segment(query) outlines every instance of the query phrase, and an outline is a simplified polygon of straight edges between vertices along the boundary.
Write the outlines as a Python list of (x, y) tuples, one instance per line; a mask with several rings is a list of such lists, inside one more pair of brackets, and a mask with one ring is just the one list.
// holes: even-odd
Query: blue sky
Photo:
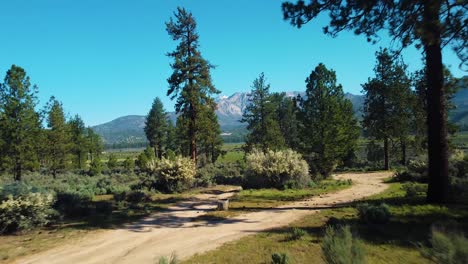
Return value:
[[(324, 35), (321, 29), (329, 20), (323, 16), (298, 30), (282, 19), (281, 0), (199, 0), (140, 0), (136, 1), (124, 0), (16, 0), (12, 1), (0, 1), (0, 37), (0, 69), (1, 79), (13, 63), (26, 69), (33, 83), (38, 85), (41, 105), (45, 103), (52, 94), (62, 101), (65, 109), (70, 115), (79, 114), (89, 126), (99, 124), (124, 115), (134, 114), (143, 115), (148, 112), (154, 97), (159, 96), (163, 101), (167, 111), (173, 111), (173, 103), (166, 95), (171, 60), (164, 54), (173, 50), (176, 44), (166, 33), (164, 23), (171, 17), (177, 6), (185, 7), (193, 13), (198, 23), (202, 55), (217, 67), (212, 73), (214, 85), (226, 96), (238, 91), (248, 91), (252, 82), (261, 72), (265, 73), (273, 91), (306, 90), (304, 81), (314, 67), (321, 62), (336, 71), (338, 82), (342, 84), (346, 92), (360, 93), (362, 84), (371, 76), (375, 61), (374, 53), (380, 46), (389, 48), (390, 42), (383, 32), (381, 41), (376, 45), (367, 44), (364, 37), (345, 32), (334, 38)], [(403, 54), (411, 71), (421, 68), (421, 56), (419, 51), (409, 47)], [(450, 66), (454, 75), (459, 77), (466, 74), (458, 69), (459, 60), (448, 47), (444, 52), (444, 63)]]

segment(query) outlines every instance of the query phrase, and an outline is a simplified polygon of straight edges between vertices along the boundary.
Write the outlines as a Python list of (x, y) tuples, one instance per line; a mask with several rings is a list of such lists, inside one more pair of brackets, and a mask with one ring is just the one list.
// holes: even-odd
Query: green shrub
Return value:
[(237, 163), (231, 162), (233, 163), (209, 164), (203, 167), (197, 171), (197, 175), (195, 179), (195, 186), (208, 186), (214, 184), (238, 185), (242, 185), (244, 181), (243, 169), (240, 163), (236, 162)]
[(24, 194), (14, 197), (10, 195), (0, 203), (0, 233), (8, 233), (18, 231), (31, 229), (35, 227), (46, 225), (54, 214), (54, 212), (51, 207), (53, 203), (54, 199), (52, 194), (36, 193), (27, 193), (29, 194)]
[(275, 253), (271, 255), (272, 260), (271, 263), (274, 264), (288, 264), (289, 262), (289, 258), (287, 254), (285, 253)]
[(302, 229), (296, 227), (292, 227), (294, 228), (291, 228), (286, 239), (290, 241), (302, 239), (306, 234), (306, 233), (307, 232)]
[(112, 171), (117, 168), (118, 164), (118, 161), (115, 155), (116, 154), (110, 154), (109, 157), (107, 164), (108, 169), (111, 171)]
[(54, 206), (55, 209), (65, 216), (70, 217), (82, 216), (89, 215), (90, 211), (90, 206), (93, 196), (88, 193), (84, 192), (69, 191), (65, 192), (57, 193), (57, 197)]
[(463, 234), (463, 233), (446, 230), (443, 228), (437, 227), (433, 227), (431, 231), (430, 243), (430, 247), (421, 247), (421, 251), (422, 255), (431, 259), (437, 263), (452, 264), (463, 264), (468, 263), (468, 240)]
[(357, 207), (358, 213), (360, 220), (366, 223), (375, 224), (382, 224), (386, 223), (390, 220), (391, 216), (391, 214), (388, 206), (384, 203), (377, 205), (370, 204), (366, 203), (362, 203), (364, 204), (359, 204)]
[(135, 162), (133, 158), (129, 157), (128, 157), (124, 160), (123, 165), (123, 166), (125, 170), (127, 173), (132, 172), (134, 172), (135, 168)]
[(425, 185), (412, 183), (407, 183), (402, 186), (403, 190), (405, 190), (406, 194), (404, 195), (408, 198), (413, 198), (417, 197), (423, 193), (424, 193), (427, 191), (427, 187)]
[(147, 169), (151, 172), (144, 180), (142, 184), (151, 189), (156, 189), (168, 192), (179, 192), (192, 187), (196, 173), (196, 169), (195, 165), (191, 159), (184, 157), (178, 156), (171, 160), (165, 158), (149, 160), (147, 164)]
[(125, 199), (127, 202), (134, 203), (139, 203), (149, 201), (151, 200), (151, 196), (148, 194), (142, 191), (131, 191), (125, 195)]
[(357, 239), (352, 236), (349, 226), (337, 226), (339, 227), (328, 226), (326, 230), (325, 236), (322, 245), (322, 249), (323, 257), (326, 263), (331, 264), (355, 264), (366, 263), (365, 258), (365, 254), (364, 249), (361, 242)]
[(246, 180), (247, 187), (256, 188), (267, 188), (271, 187), (281, 189), (291, 186), (302, 188), (307, 186), (311, 179), (309, 175), (309, 167), (307, 163), (300, 154), (290, 149), (279, 151), (275, 151), (269, 150), (266, 154), (259, 150), (254, 149), (246, 158)]
[(102, 167), (102, 163), (100, 158), (99, 157), (95, 157), (91, 162), (90, 166), (89, 173), (91, 176), (96, 176), (101, 174), (103, 168)]

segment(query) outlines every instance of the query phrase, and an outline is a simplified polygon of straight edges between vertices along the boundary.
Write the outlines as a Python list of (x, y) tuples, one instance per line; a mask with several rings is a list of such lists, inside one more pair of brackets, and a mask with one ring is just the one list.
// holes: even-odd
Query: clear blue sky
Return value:
[[(387, 47), (391, 44), (386, 36), (376, 45), (367, 44), (364, 37), (345, 32), (335, 39), (323, 34), (321, 29), (329, 20), (324, 16), (298, 30), (282, 19), (281, 0), (207, 0), (201, 1), (183, 0), (15, 0), (11, 1), (0, 1), (0, 78), (13, 63), (26, 69), (33, 83), (38, 85), (41, 106), (53, 95), (62, 102), (67, 113), (81, 115), (87, 125), (96, 125), (124, 115), (136, 114), (143, 115), (147, 113), (155, 96), (161, 97), (168, 111), (173, 111), (173, 102), (166, 97), (167, 85), (166, 79), (171, 75), (170, 59), (164, 55), (177, 45), (167, 35), (164, 22), (170, 18), (178, 5), (184, 7), (193, 13), (198, 23), (202, 55), (217, 67), (212, 73), (214, 84), (225, 96), (240, 91), (248, 91), (252, 82), (260, 72), (265, 72), (273, 91), (305, 90), (304, 80), (318, 63), (322, 62), (337, 72), (337, 77), (346, 92), (360, 93), (362, 84), (373, 74), (372, 70), (375, 63), (374, 53), (380, 46)], [(421, 53), (414, 49), (407, 49), (403, 54), (412, 71), (421, 67)], [(448, 48), (444, 53), (444, 62), (450, 66), (455, 76), (465, 75), (458, 68), (459, 60)]]

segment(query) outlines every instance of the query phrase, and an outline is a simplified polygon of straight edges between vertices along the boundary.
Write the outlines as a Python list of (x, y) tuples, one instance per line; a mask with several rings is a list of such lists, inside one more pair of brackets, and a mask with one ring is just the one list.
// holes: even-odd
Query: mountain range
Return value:
[[(218, 121), (223, 132), (222, 136), (226, 142), (241, 141), (246, 132), (246, 124), (239, 122), (248, 103), (249, 93), (236, 92), (230, 96), (220, 96), (216, 99), (217, 105), (216, 113), (218, 117)], [(92, 127), (94, 131), (101, 136), (106, 145), (130, 145), (145, 144), (146, 138), (143, 130), (145, 123), (145, 116), (137, 115), (124, 116), (103, 124)], [(468, 89), (461, 89), (452, 100), (456, 107), (450, 115), (450, 119), (460, 125), (468, 127)], [(360, 119), (362, 115), (362, 106), (364, 102), (364, 96), (347, 93), (344, 96), (352, 102), (356, 117)], [(290, 97), (304, 96), (304, 92), (286, 92), (286, 95)], [(168, 116), (175, 124), (176, 115), (174, 112), (169, 112)]]

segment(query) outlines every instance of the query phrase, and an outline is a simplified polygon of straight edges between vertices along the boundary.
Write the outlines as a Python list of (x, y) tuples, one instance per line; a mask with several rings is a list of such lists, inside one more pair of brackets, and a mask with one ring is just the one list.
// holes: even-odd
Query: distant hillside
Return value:
[[(246, 133), (245, 124), (241, 123), (242, 114), (248, 103), (249, 93), (235, 93), (230, 96), (220, 96), (216, 101), (218, 107), (216, 111), (221, 128), (223, 132), (223, 139), (227, 142), (239, 142)], [(130, 115), (128, 116), (120, 117), (112, 121), (93, 127), (93, 128), (103, 139), (107, 145), (120, 144), (145, 144), (146, 138), (143, 129), (146, 116)], [(468, 89), (461, 89), (456, 95), (453, 101), (457, 107), (450, 115), (450, 119), (460, 125), (465, 126), (468, 130)], [(347, 93), (344, 95), (352, 102), (356, 117), (361, 120), (362, 112), (362, 107), (364, 100), (364, 96)], [(286, 92), (287, 96), (291, 97), (304, 96), (304, 92)], [(175, 123), (176, 115), (172, 111), (169, 115), (171, 120)]]

